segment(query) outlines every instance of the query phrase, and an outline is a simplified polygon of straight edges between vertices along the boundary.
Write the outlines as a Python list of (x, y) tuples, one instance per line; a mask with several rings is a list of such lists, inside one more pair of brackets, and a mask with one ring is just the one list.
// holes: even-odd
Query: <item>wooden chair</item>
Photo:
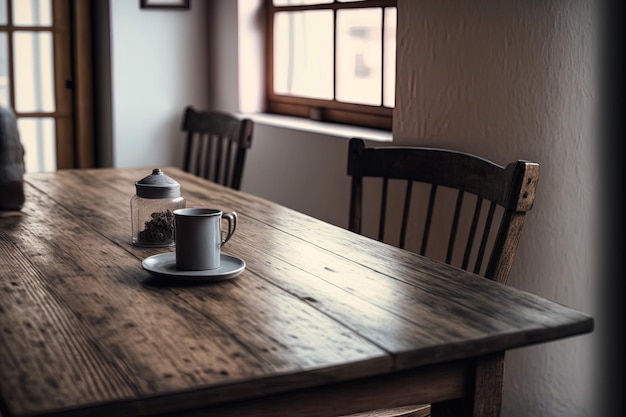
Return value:
[(185, 110), (181, 129), (187, 133), (186, 140), (183, 166), (184, 170), (234, 189), (240, 190), (247, 150), (251, 147), (254, 123), (250, 118), (239, 118), (232, 114), (223, 112), (199, 111), (188, 105)]
[[(500, 283), (506, 283), (513, 263), (526, 213), (533, 207), (539, 171), (539, 164), (520, 160), (503, 167), (474, 155), (442, 149), (404, 146), (372, 147), (366, 148), (363, 140), (354, 137), (349, 143), (347, 172), (351, 179), (351, 192), (349, 218), (349, 230), (366, 235), (363, 224), (364, 212), (379, 218), (369, 233), (373, 238), (459, 267)], [(407, 411), (391, 414), (394, 410), (371, 412), (367, 416), (429, 416), (429, 405), (421, 405)], [(376, 197), (365, 200), (373, 191)], [(428, 253), (432, 246), (435, 254)]]

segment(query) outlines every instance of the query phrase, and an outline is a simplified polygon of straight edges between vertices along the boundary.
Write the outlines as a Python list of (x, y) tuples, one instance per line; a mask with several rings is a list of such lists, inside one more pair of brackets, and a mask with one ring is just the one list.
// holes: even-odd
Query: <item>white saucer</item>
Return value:
[(246, 265), (244, 261), (238, 258), (224, 254), (220, 254), (220, 265), (217, 269), (196, 271), (182, 270), (176, 269), (176, 255), (174, 251), (155, 255), (145, 258), (142, 262), (142, 267), (146, 270), (159, 277), (199, 281), (218, 281), (233, 278), (239, 274), (244, 270)]

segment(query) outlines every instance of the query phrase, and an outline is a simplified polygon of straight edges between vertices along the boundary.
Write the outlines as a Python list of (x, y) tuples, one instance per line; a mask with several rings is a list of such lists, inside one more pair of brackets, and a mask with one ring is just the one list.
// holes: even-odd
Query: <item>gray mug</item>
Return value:
[[(174, 210), (175, 225), (176, 267), (181, 270), (207, 270), (219, 268), (220, 264), (221, 248), (234, 234), (237, 223), (237, 214), (233, 212), (223, 212), (219, 209), (205, 208), (182, 208)], [(228, 226), (224, 239), (221, 231), (222, 220), (226, 220)]]

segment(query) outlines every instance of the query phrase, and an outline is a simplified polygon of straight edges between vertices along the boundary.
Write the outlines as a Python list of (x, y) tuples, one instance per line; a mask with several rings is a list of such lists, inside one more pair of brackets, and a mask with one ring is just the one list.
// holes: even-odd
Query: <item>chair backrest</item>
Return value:
[(185, 109), (182, 125), (182, 130), (186, 132), (186, 140), (183, 166), (184, 170), (234, 189), (240, 190), (247, 150), (251, 147), (254, 123), (250, 118), (239, 118), (233, 114), (223, 112), (205, 111), (199, 111), (188, 105)]
[[(366, 148), (363, 140), (354, 137), (349, 144), (347, 173), (351, 178), (349, 229), (362, 234), (363, 212), (372, 208), (364, 205), (364, 189), (380, 191), (378, 231), (376, 239), (386, 241), (385, 226), (394, 223), (400, 230), (395, 233), (399, 238), (394, 245), (428, 256), (427, 247), (437, 239), (441, 248), (441, 260), (499, 282), (506, 283), (519, 241), (525, 215), (533, 206), (539, 171), (539, 164), (520, 160), (503, 167), (474, 155), (436, 148), (390, 146)], [(382, 186), (363, 187), (365, 177), (377, 177)], [(389, 215), (390, 198), (399, 196), (393, 207), (397, 207), (398, 216)], [(432, 230), (435, 223), (438, 227), (445, 224), (446, 232), (436, 233)], [(409, 238), (415, 243), (415, 249), (405, 248)]]

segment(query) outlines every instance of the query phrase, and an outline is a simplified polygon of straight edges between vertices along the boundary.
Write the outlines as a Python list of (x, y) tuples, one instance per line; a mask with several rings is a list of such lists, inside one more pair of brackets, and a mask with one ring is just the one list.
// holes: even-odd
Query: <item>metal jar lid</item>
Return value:
[(147, 176), (140, 180), (135, 182), (136, 190), (136, 194), (140, 197), (150, 199), (154, 199), (175, 198), (181, 196), (181, 188), (179, 183), (167, 175), (159, 168), (154, 168), (152, 174)]

